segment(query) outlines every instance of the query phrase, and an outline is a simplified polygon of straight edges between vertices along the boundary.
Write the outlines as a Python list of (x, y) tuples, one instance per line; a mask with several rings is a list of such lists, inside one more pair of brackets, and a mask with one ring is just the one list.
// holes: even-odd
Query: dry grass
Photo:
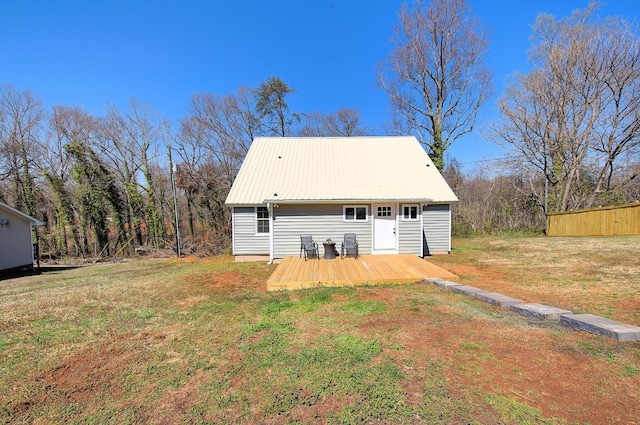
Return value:
[[(267, 294), (264, 283), (275, 267), (257, 263), (234, 263), (228, 256), (205, 259), (146, 260), (55, 271), (36, 276), (0, 280), (0, 422), (26, 424), (61, 423), (192, 423), (347, 424), (370, 423), (453, 424), (630, 424), (640, 416), (640, 344), (616, 342), (549, 323), (528, 319), (430, 285), (418, 284), (315, 289)], [(615, 291), (634, 287), (636, 263), (630, 259), (634, 240), (601, 240), (601, 249), (576, 247), (581, 241), (565, 240), (486, 238), (457, 242), (454, 254), (433, 259), (456, 272), (468, 282), (542, 302), (546, 290), (555, 294), (549, 300), (583, 305), (597, 313), (600, 306), (589, 297), (611, 291), (600, 309), (610, 309), (613, 317), (633, 319), (637, 308), (637, 288), (630, 294)], [(602, 262), (614, 261), (630, 278), (615, 289), (615, 279), (590, 272), (580, 251)], [(558, 263), (545, 267), (552, 246)], [(587, 279), (591, 285), (582, 297), (580, 287)], [(627, 310), (615, 308), (620, 300), (632, 306)]]
[(512, 238), (487, 237), (455, 241), (452, 256), (434, 257), (434, 262), (460, 275), (463, 282), (509, 295), (531, 302), (540, 302), (581, 313), (591, 313), (640, 326), (640, 238), (634, 237), (599, 238), (548, 238), (544, 237)]

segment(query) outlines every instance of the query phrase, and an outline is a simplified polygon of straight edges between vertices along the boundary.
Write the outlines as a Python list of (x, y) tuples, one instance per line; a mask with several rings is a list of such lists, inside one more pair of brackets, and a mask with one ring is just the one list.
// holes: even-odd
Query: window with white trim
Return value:
[(363, 206), (355, 205), (353, 206), (344, 206), (343, 211), (343, 221), (368, 221), (368, 206)]
[(402, 214), (402, 219), (405, 221), (419, 220), (418, 209), (419, 211), (419, 209), (418, 205), (410, 204), (408, 205), (403, 205), (402, 208), (403, 213)]
[(267, 207), (256, 207), (256, 234), (262, 234), (269, 233), (269, 212)]

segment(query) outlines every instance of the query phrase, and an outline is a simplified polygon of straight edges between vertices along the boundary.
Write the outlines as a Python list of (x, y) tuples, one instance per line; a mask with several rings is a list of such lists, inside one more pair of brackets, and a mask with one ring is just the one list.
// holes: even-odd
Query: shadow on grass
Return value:
[(19, 278), (23, 277), (40, 275), (53, 273), (62, 271), (67, 270), (79, 268), (81, 266), (43, 266), (39, 268), (27, 268), (15, 270), (16, 269), (0, 271), (0, 281)]

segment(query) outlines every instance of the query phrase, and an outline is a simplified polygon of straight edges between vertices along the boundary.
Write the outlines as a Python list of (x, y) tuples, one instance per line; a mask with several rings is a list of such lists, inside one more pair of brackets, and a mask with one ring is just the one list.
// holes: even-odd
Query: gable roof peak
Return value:
[(412, 136), (361, 136), (357, 137), (259, 137), (254, 140), (226, 200), (227, 205), (250, 205), (261, 204), (273, 199), (273, 194), (278, 193), (278, 202), (334, 202), (360, 200), (364, 201), (381, 200), (420, 200), (438, 202), (453, 202), (458, 200), (416, 138)]

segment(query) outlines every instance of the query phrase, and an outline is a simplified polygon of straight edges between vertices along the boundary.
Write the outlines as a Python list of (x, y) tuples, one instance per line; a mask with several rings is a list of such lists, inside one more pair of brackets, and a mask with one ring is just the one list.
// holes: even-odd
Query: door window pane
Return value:
[(377, 216), (380, 217), (386, 217), (391, 216), (391, 207), (389, 206), (382, 206), (377, 208)]

